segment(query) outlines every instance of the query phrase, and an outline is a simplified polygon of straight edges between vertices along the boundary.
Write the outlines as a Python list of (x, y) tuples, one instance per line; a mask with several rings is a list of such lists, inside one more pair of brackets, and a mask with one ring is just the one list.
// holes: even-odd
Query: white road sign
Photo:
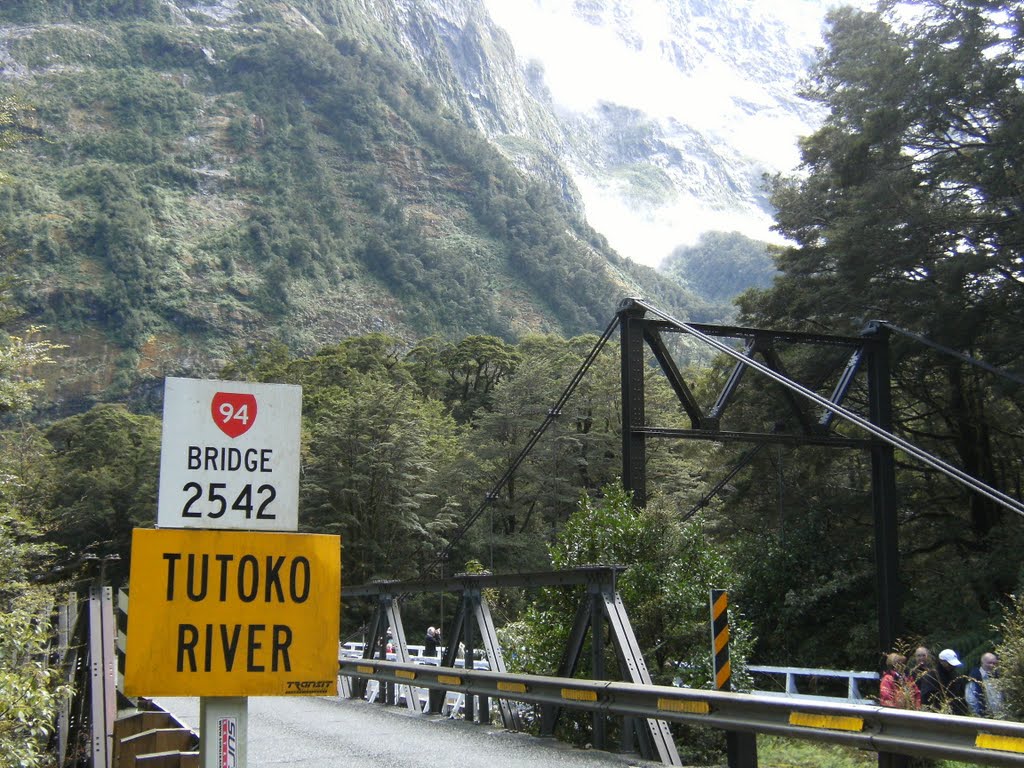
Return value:
[(169, 377), (165, 381), (161, 460), (157, 525), (163, 528), (200, 528), (269, 531), (296, 531), (298, 522), (298, 494), (301, 410), (301, 386), (189, 379)]

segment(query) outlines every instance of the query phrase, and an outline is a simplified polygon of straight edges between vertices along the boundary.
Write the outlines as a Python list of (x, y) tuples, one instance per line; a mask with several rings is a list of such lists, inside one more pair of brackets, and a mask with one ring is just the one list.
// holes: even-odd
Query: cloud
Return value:
[[(483, 0), (494, 21), (507, 31), (522, 61), (539, 60), (553, 101), (563, 110), (591, 115), (602, 102), (637, 110), (663, 126), (682, 125), (700, 134), (722, 157), (772, 172), (792, 170), (798, 162), (797, 138), (813, 131), (818, 118), (810, 105), (797, 106), (796, 83), (814, 47), (821, 44), (821, 28), (827, 8), (838, 3), (822, 0), (718, 0), (707, 16), (695, 15), (688, 4), (663, 0), (611, 0), (584, 17), (571, 0)], [(719, 204), (727, 189), (702, 200), (691, 194), (677, 194), (642, 213), (607, 182), (576, 173), (576, 180), (584, 197), (588, 219), (623, 256), (656, 266), (676, 244), (694, 242), (702, 232), (714, 229), (736, 230), (755, 238), (770, 239), (771, 219), (753, 202), (757, 195), (756, 185), (736, 196), (736, 210), (726, 210)], [(772, 50), (743, 48), (747, 38), (778, 47)]]

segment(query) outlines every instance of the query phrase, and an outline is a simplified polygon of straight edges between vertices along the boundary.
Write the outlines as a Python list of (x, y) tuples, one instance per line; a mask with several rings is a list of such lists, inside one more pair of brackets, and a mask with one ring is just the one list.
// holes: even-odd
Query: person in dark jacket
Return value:
[(915, 650), (914, 663), (911, 673), (921, 694), (921, 704), (923, 709), (938, 709), (937, 695), (939, 691), (939, 683), (937, 678), (934, 658), (928, 647), (920, 646)]
[(424, 656), (432, 658), (436, 658), (439, 644), (439, 630), (431, 626), (427, 630), (424, 642)]
[(968, 715), (969, 711), (966, 699), (966, 686), (967, 678), (961, 672), (962, 663), (953, 649), (945, 649), (939, 653), (939, 659), (936, 671), (940, 689), (939, 695), (943, 710), (955, 715)]

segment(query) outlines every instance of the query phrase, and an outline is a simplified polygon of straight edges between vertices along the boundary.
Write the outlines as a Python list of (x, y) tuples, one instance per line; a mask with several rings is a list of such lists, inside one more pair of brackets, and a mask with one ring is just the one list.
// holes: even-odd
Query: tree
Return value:
[[(492, 567), (535, 561), (542, 568), (547, 544), (574, 511), (581, 492), (595, 493), (621, 476), (621, 370), (614, 348), (605, 346), (557, 412), (553, 412), (599, 339), (589, 335), (565, 339), (551, 335), (528, 335), (517, 344), (518, 365), (493, 390), (490, 407), (476, 410), (466, 439), (479, 466), (470, 476), (485, 479), (470, 483), (478, 501), (491, 488), (482, 482), (506, 480), (490, 503), (491, 514), (482, 519), (460, 562), (485, 547)], [(647, 452), (647, 474), (655, 496), (667, 507), (692, 502), (696, 471), (690, 460), (704, 449), (686, 441), (651, 440)], [(681, 427), (686, 416), (661, 371), (651, 366), (645, 373), (648, 423), (664, 427)]]
[(342, 535), (346, 581), (361, 584), (372, 578), (415, 578), (424, 562), (445, 544), (444, 533), (453, 526), (451, 498), (456, 487), (448, 471), (457, 457), (454, 424), (438, 402), (420, 400), (413, 386), (398, 386), (380, 376), (351, 372), (344, 387), (324, 388), (315, 394), (316, 408), (306, 415), (309, 452), (301, 487), (304, 529)]
[[(490, 505), (493, 513), (483, 520), (469, 544), (488, 547), (487, 565), (499, 568), (502, 563), (534, 563), (543, 568), (545, 544), (574, 510), (581, 488), (594, 491), (617, 476), (619, 465), (612, 457), (617, 455), (618, 399), (606, 399), (610, 356), (606, 355), (591, 371), (566, 404), (563, 412), (554, 416), (544, 432), (514, 470)], [(472, 484), (478, 501), (488, 489), (481, 484), (489, 477), (491, 484), (506, 474), (545, 421), (597, 339), (588, 335), (568, 340), (555, 336), (529, 335), (516, 346), (515, 355), (519, 362), (514, 370), (505, 375), (491, 393), (489, 406), (476, 409), (466, 441), (478, 463), (474, 476), (483, 479)], [(484, 522), (494, 523), (486, 535)]]
[(735, 479), (731, 495), (741, 497), (738, 503), (730, 498), (718, 513), (727, 520), (729, 545), (736, 572), (736, 595), (746, 608), (746, 616), (757, 628), (754, 652), (757, 657), (774, 663), (839, 668), (873, 668), (877, 659), (877, 618), (871, 508), (868, 479), (869, 461), (859, 453), (845, 451), (843, 458), (806, 449), (794, 451), (775, 446), (761, 451), (753, 465)]
[(128, 574), (132, 528), (151, 526), (156, 520), (157, 488), (162, 423), (156, 417), (132, 414), (123, 405), (98, 405), (86, 413), (64, 419), (51, 426), (46, 435), (54, 447), (53, 469), (62, 480), (55, 490), (47, 518), (50, 528), (50, 539), (63, 547), (70, 557), (88, 554), (102, 557), (116, 555), (121, 561), (107, 570), (113, 580)]
[(757, 241), (736, 232), (709, 232), (703, 234), (696, 245), (676, 247), (661, 265), (661, 271), (673, 276), (704, 299), (719, 302), (728, 302), (744, 290), (751, 287), (764, 288), (769, 287), (775, 271), (766, 243)]
[[(598, 495), (581, 494), (576, 509), (549, 547), (550, 567), (560, 569), (597, 564), (620, 565), (626, 567), (616, 583), (643, 656), (656, 684), (671, 684), (676, 680), (689, 687), (714, 687), (711, 664), (709, 596), (711, 587), (728, 589), (733, 585), (729, 565), (721, 549), (710, 544), (697, 523), (682, 524), (671, 511), (652, 504), (638, 511), (620, 483), (604, 486)], [(577, 606), (585, 595), (585, 590), (546, 589), (536, 598), (521, 621), (503, 630), (503, 636), (516, 638), (515, 646), (526, 651), (512, 656), (509, 663), (531, 674), (556, 675), (560, 658), (568, 642)], [(750, 645), (749, 628), (734, 605), (731, 622), (730, 653), (734, 683), (743, 687), (745, 658)], [(721, 750), (718, 734), (699, 736), (689, 731), (685, 740), (688, 749)], [(605, 669), (618, 669), (613, 649), (609, 643)], [(580, 658), (592, 658), (588, 650)], [(576, 720), (565, 718), (572, 727)]]
[(31, 405), (33, 396), (42, 386), (43, 382), (31, 376), (31, 371), (37, 367), (51, 362), (50, 353), (62, 347), (39, 337), (43, 328), (32, 326), (20, 335), (5, 335), (0, 341), (0, 413), (23, 410)]
[(38, 583), (53, 572), (59, 562), (54, 547), (45, 543), (36, 520), (46, 489), (48, 458), (46, 447), (31, 427), (8, 429), (0, 434), (0, 747), (3, 764), (34, 767), (48, 765), (47, 744), (53, 732), (58, 704), (71, 693), (60, 681), (60, 670), (45, 663), (52, 636), (50, 610), (55, 593), (54, 587)]
[[(826, 43), (805, 94), (830, 110), (822, 128), (801, 143), (802, 161), (799, 175), (773, 179), (771, 189), (778, 231), (792, 243), (776, 256), (781, 275), (770, 290), (749, 292), (740, 299), (743, 323), (841, 333), (857, 332), (868, 319), (881, 319), (993, 366), (1014, 369), (1022, 365), (1020, 346), (1013, 339), (1024, 315), (1023, 190), (1019, 183), (1022, 159), (1018, 147), (1024, 135), (1020, 23), (1024, 4), (973, 0), (926, 0), (914, 4), (922, 15), (911, 27), (880, 14), (841, 9), (832, 13)], [(1019, 575), (992, 555), (1006, 540), (1019, 541), (1019, 527), (1007, 527), (1003, 509), (985, 496), (969, 494), (921, 466), (906, 465), (900, 471), (904, 552), (916, 599), (908, 601), (915, 621), (954, 629), (967, 623), (989, 623), (999, 597), (1014, 589)], [(918, 444), (990, 485), (1020, 488), (1022, 393), (963, 362), (900, 336), (892, 344), (897, 429)], [(935, 563), (953, 558), (969, 565), (955, 598), (930, 575)], [(967, 606), (953, 618), (920, 607), (948, 604), (950, 599)]]
[[(32, 491), (40, 488), (46, 477), (46, 452), (31, 428), (11, 427), (0, 434), (0, 751), (6, 764), (32, 768), (48, 764), (46, 747), (53, 730), (58, 705), (70, 692), (58, 683), (59, 671), (48, 666), (45, 660), (51, 634), (48, 608), (53, 595), (52, 589), (35, 583), (54, 566), (54, 549), (43, 543), (34, 521), (40, 509)], [(9, 413), (27, 410), (40, 384), (31, 373), (51, 361), (50, 354), (58, 346), (37, 337), (38, 329), (31, 329), (24, 335), (0, 334), (0, 412)], [(19, 118), (25, 107), (10, 98), (0, 98), (0, 150), (8, 148), (20, 139)], [(5, 322), (16, 313), (6, 294), (11, 276), (4, 275), (0, 312)], [(32, 455), (40, 460), (36, 463), (25, 463)]]
[(1006, 716), (1015, 720), (1024, 720), (1024, 599), (1020, 596), (1013, 596), (1004, 613), (999, 628), (1001, 639), (995, 650), (1000, 660), (1000, 677), (998, 684), (1006, 706)]
[(507, 376), (513, 372), (520, 362), (520, 356), (515, 347), (493, 336), (474, 335), (465, 337), (455, 344), (449, 345), (440, 351), (439, 361), (448, 374), (446, 401), (453, 406), (453, 411), (457, 419), (464, 422), (477, 408), (488, 408), (493, 389)]

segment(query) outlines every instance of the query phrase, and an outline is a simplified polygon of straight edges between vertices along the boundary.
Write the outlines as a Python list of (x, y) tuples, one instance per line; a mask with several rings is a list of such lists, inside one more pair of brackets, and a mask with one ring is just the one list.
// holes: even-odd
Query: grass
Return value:
[[(859, 750), (854, 748), (772, 736), (759, 735), (757, 740), (758, 744), (758, 768), (866, 768), (870, 766), (874, 768), (878, 765), (877, 753), (870, 751)], [(956, 761), (936, 761), (919, 759), (911, 762), (910, 768), (967, 768), (973, 764)]]
[(877, 766), (878, 762), (876, 753), (842, 746), (771, 736), (760, 735), (757, 740), (758, 744), (758, 765), (762, 768), (821, 768), (825, 766), (829, 768), (864, 768)]

